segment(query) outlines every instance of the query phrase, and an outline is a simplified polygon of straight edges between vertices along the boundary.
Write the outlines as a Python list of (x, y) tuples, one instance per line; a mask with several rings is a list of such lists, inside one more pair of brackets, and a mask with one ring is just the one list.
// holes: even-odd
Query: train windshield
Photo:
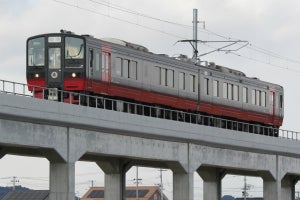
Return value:
[(83, 39), (72, 37), (66, 37), (65, 40), (65, 58), (68, 59), (83, 59), (84, 53), (84, 43)]
[(45, 38), (43, 37), (38, 38), (32, 39), (28, 41), (28, 53), (27, 57), (28, 61), (28, 66), (44, 66), (45, 64)]

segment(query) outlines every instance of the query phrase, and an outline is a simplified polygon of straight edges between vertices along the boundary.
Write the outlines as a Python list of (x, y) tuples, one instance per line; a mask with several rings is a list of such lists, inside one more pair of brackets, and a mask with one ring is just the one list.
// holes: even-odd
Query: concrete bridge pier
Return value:
[(126, 177), (126, 173), (131, 167), (130, 161), (126, 161), (128, 160), (113, 158), (115, 159), (110, 159), (103, 161), (98, 161), (96, 162), (99, 167), (104, 171), (105, 175), (105, 190), (104, 195), (105, 199), (116, 200), (125, 200), (126, 196), (125, 197)]
[(74, 162), (70, 163), (58, 162), (50, 162), (50, 199), (53, 200), (74, 200), (75, 198), (75, 164)]
[(176, 200), (193, 200), (194, 198), (194, 189), (193, 185), (194, 179), (194, 175), (192, 172), (188, 173), (182, 173), (174, 172), (173, 170), (173, 199)]
[(203, 180), (203, 199), (208, 200), (219, 200), (221, 199), (222, 189), (222, 180), (225, 175), (225, 171), (221, 169), (218, 168), (201, 166), (197, 171), (197, 172)]
[(281, 181), (281, 194), (282, 198), (280, 199), (289, 199), (294, 200), (295, 198), (295, 186), (297, 183), (299, 179), (299, 177), (292, 175), (286, 175)]
[(277, 180), (264, 179), (263, 185), (264, 191), (264, 199), (267, 200), (272, 200), (276, 199), (281, 200), (294, 200), (295, 198), (295, 186), (299, 179), (299, 177), (292, 175), (285, 175), (282, 179), (280, 178)]

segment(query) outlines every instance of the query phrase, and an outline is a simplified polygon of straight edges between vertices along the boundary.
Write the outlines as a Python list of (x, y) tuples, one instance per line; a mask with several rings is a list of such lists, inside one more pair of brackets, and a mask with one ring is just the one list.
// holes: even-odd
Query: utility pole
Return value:
[(139, 182), (143, 180), (139, 178), (138, 175), (138, 166), (136, 166), (136, 178), (133, 180), (136, 181), (136, 200), (140, 199), (139, 198), (139, 193), (138, 195), (139, 189), (138, 190), (139, 185)]
[(167, 171), (168, 170), (159, 169), (160, 173), (160, 184), (158, 184), (160, 189), (160, 192), (161, 200), (163, 200), (163, 178), (162, 173), (163, 171)]
[(246, 176), (244, 176), (244, 185), (243, 192), (244, 200), (246, 200), (247, 194), (247, 181), (246, 183), (247, 179), (246, 181)]
[(15, 190), (16, 183), (20, 182), (19, 181), (16, 176), (11, 177), (14, 179), (11, 181), (13, 184), (13, 190)]
[(244, 178), (244, 187), (242, 189), (242, 195), (244, 198), (244, 200), (247, 200), (247, 198), (249, 195), (247, 191), (251, 189), (252, 187), (253, 189), (253, 185), (247, 184), (247, 180), (245, 175)]
[(193, 51), (193, 59), (196, 63), (197, 62), (198, 56), (198, 50), (197, 45), (198, 41), (197, 37), (198, 33), (198, 22), (199, 24), (198, 17), (198, 11), (197, 9), (193, 9), (193, 48), (194, 46)]
[(94, 180), (90, 180), (91, 184), (91, 187), (94, 187), (94, 183), (95, 181)]

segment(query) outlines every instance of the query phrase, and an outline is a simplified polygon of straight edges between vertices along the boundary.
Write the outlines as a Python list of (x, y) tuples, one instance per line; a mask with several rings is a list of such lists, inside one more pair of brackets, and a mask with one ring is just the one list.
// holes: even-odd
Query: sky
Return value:
[[(285, 116), (282, 128), (296, 131), (300, 131), (297, 113), (300, 109), (298, 101), (300, 97), (299, 87), (300, 81), (300, 55), (299, 51), (300, 35), (300, 1), (296, 0), (167, 0), (125, 0), (42, 0), (0, 0), (0, 79), (18, 82), (26, 83), (25, 65), (26, 39), (31, 36), (46, 33), (57, 32), (61, 29), (69, 30), (78, 34), (88, 34), (98, 38), (116, 38), (143, 45), (153, 52), (173, 56), (183, 54), (191, 56), (192, 50), (189, 44), (176, 42), (183, 39), (192, 39), (192, 16), (194, 8), (198, 9), (199, 23), (198, 39), (207, 41), (218, 40), (241, 40), (249, 42), (248, 46), (236, 51), (219, 51), (200, 57), (201, 61), (215, 62), (216, 64), (236, 69), (244, 72), (247, 76), (282, 85), (285, 92), (284, 102), (285, 106)], [(46, 159), (42, 159), (11, 156), (5, 156), (0, 162), (0, 186), (11, 185), (11, 176), (19, 176), (20, 184), (37, 189), (47, 189), (49, 164)], [(96, 180), (95, 185), (103, 185), (103, 172), (93, 163), (78, 162), (76, 166), (76, 191), (80, 196), (91, 184), (91, 180)], [(243, 177), (231, 176), (225, 176), (223, 183), (223, 194), (240, 195)], [(158, 169), (140, 169), (144, 185), (156, 184), (160, 182)], [(226, 45), (230, 43), (200, 43), (199, 48), (199, 54), (203, 54)], [(261, 195), (262, 189), (262, 179), (249, 177), (248, 181), (253, 186), (251, 196)], [(165, 171), (164, 176), (165, 193), (171, 198), (172, 186), (171, 171)], [(195, 175), (195, 199), (201, 199), (202, 191), (201, 179)], [(135, 168), (128, 173), (128, 184), (132, 184)], [(242, 46), (241, 42), (225, 50), (233, 50)], [(23, 162), (21, 166), (17, 163)]]

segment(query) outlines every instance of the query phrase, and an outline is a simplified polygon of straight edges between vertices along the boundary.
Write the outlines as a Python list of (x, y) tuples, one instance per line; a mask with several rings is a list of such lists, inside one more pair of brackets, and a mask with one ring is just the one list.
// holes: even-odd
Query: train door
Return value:
[(46, 54), (47, 64), (48, 65), (47, 70), (47, 87), (52, 88), (54, 88), (49, 90), (48, 99), (54, 100), (58, 100), (58, 89), (63, 89), (63, 79), (62, 74), (63, 76), (62, 67), (62, 60), (63, 56), (62, 52), (62, 48), (61, 44), (49, 44), (47, 48), (48, 53)]
[(93, 84), (93, 74), (94, 68), (93, 70), (94, 66), (94, 51), (91, 47), (89, 50), (88, 62), (87, 73), (87, 86), (88, 88), (92, 88)]
[(103, 82), (107, 82), (107, 83), (111, 82), (111, 55), (110, 51), (106, 48), (103, 48), (102, 51), (102, 65), (101, 69), (102, 73), (101, 72), (102, 76), (102, 80)]

